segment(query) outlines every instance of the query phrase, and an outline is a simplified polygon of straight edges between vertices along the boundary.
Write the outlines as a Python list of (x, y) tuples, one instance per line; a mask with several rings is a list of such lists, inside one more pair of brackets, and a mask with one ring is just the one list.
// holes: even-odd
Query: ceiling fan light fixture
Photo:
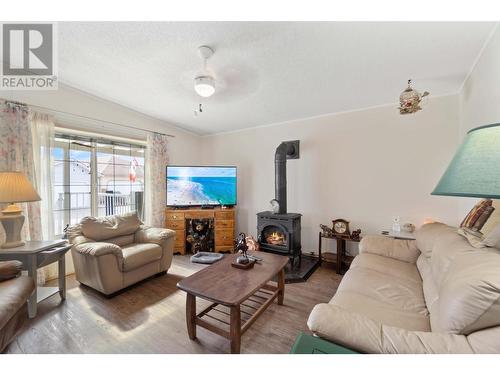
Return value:
[(215, 92), (215, 81), (213, 77), (206, 75), (204, 76), (199, 76), (195, 77), (194, 81), (194, 88), (197, 94), (201, 96), (202, 97), (208, 97), (212, 96)]

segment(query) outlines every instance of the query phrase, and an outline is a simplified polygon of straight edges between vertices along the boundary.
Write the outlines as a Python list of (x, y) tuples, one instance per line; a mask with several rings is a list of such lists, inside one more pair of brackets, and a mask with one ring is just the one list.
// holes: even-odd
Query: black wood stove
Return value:
[(301, 214), (293, 213), (289, 213), (281, 214), (268, 211), (258, 213), (257, 226), (258, 240), (262, 250), (270, 252), (289, 256), (293, 265), (296, 260), (300, 260), (301, 254)]
[(292, 141), (282, 142), (276, 150), (275, 157), (275, 200), (279, 206), (276, 212), (266, 211), (257, 214), (257, 227), (258, 241), (262, 250), (265, 251), (288, 256), (290, 261), (285, 270), (285, 278), (286, 282), (296, 282), (305, 281), (319, 265), (318, 259), (306, 256), (302, 256), (301, 233), (301, 213), (287, 213), (287, 190), (286, 167), (287, 159), (299, 159), (299, 141)]

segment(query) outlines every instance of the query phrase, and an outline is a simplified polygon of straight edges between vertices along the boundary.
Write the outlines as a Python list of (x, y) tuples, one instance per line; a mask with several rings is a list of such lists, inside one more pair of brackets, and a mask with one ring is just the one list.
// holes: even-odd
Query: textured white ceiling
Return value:
[[(98, 23), (59, 23), (59, 74), (61, 82), (98, 96), (118, 103), (200, 134), (210, 134), (396, 102), (408, 78), (412, 78), (417, 89), (430, 91), (433, 96), (457, 93), (493, 27), (493, 23), (444, 23), (296, 22), (188, 22), (176, 23), (118, 22)], [(201, 61), (197, 53), (197, 47), (204, 44), (214, 47), (215, 53), (207, 64), (216, 79), (217, 90), (213, 98), (203, 99), (204, 113), (195, 117), (194, 111), (200, 101), (193, 88), (193, 78), (201, 70)]]

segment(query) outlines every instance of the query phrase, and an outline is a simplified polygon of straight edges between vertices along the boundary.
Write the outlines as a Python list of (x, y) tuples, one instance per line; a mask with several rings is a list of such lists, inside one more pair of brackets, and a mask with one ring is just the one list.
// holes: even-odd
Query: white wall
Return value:
[(361, 228), (364, 233), (379, 233), (381, 229), (390, 227), (393, 215), (400, 216), (402, 221), (421, 225), (426, 217), (457, 225), (457, 198), (439, 197), (430, 195), (449, 162), (457, 147), (459, 122), (458, 95), (430, 99), (423, 110), (413, 115), (400, 115), (395, 105), (301, 120), (237, 132), (204, 137), (202, 144), (203, 164), (225, 164), (238, 166), (238, 229), (256, 235), (256, 213), (268, 209), (268, 201), (274, 197), (274, 151), (281, 141), (297, 139), (301, 141), (301, 159), (288, 161), (288, 211), (303, 213), (302, 225), (303, 251), (317, 251), (317, 236), (320, 223), (329, 224), (333, 218), (344, 218), (351, 221), (351, 229)]
[(500, 122), (500, 28), (497, 28), (485, 46), (475, 66), (466, 80), (460, 93), (461, 119), (461, 135), (462, 137), (471, 129), (476, 127)]
[[(176, 137), (170, 139), (169, 148), (170, 162), (177, 164), (197, 164), (200, 157), (200, 142), (201, 138), (197, 135), (175, 127), (163, 121), (148, 116), (117, 104), (60, 84), (58, 90), (50, 91), (0, 91), (0, 98), (19, 101), (34, 105), (106, 121), (138, 127), (145, 130), (154, 131), (171, 134)], [(83, 130), (96, 131), (122, 137), (145, 138), (145, 132), (103, 123), (97, 123), (74, 116), (70, 116), (55, 113), (57, 123), (62, 125)]]
[[(500, 122), (500, 28), (497, 27), (492, 33), (470, 74), (465, 81), (459, 96), (460, 100), (460, 140), (462, 140), (468, 131), (476, 127)], [(463, 218), (477, 200), (474, 198), (461, 198), (459, 208), (459, 217)]]

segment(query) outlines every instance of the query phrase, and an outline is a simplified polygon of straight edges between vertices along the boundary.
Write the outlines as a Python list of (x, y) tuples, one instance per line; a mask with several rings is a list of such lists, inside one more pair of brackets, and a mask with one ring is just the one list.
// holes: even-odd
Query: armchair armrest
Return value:
[(175, 231), (169, 229), (161, 228), (155, 228), (143, 225), (136, 231), (135, 236), (135, 242), (140, 243), (154, 243), (162, 246), (167, 239), (175, 237)]
[(368, 353), (397, 354), (455, 353), (453, 354), (473, 353), (466, 336), (439, 332), (431, 332), (409, 331), (401, 328), (384, 325), (361, 314), (347, 311), (338, 306), (330, 304), (320, 304), (315, 306), (310, 315), (307, 323), (311, 331), (321, 337), (357, 351)]
[(73, 245), (73, 249), (79, 253), (84, 255), (88, 255), (97, 257), (109, 254), (115, 255), (118, 259), (123, 259), (122, 251), (120, 247), (114, 244), (105, 242), (84, 242)]
[(359, 245), (359, 253), (369, 253), (388, 257), (409, 263), (415, 263), (420, 254), (420, 250), (417, 247), (416, 240), (410, 240), (396, 239), (379, 235), (368, 235), (363, 237)]
[(19, 275), (22, 269), (22, 263), (18, 261), (7, 261), (3, 262), (0, 262), (0, 281), (3, 281), (8, 280), (14, 278)]

